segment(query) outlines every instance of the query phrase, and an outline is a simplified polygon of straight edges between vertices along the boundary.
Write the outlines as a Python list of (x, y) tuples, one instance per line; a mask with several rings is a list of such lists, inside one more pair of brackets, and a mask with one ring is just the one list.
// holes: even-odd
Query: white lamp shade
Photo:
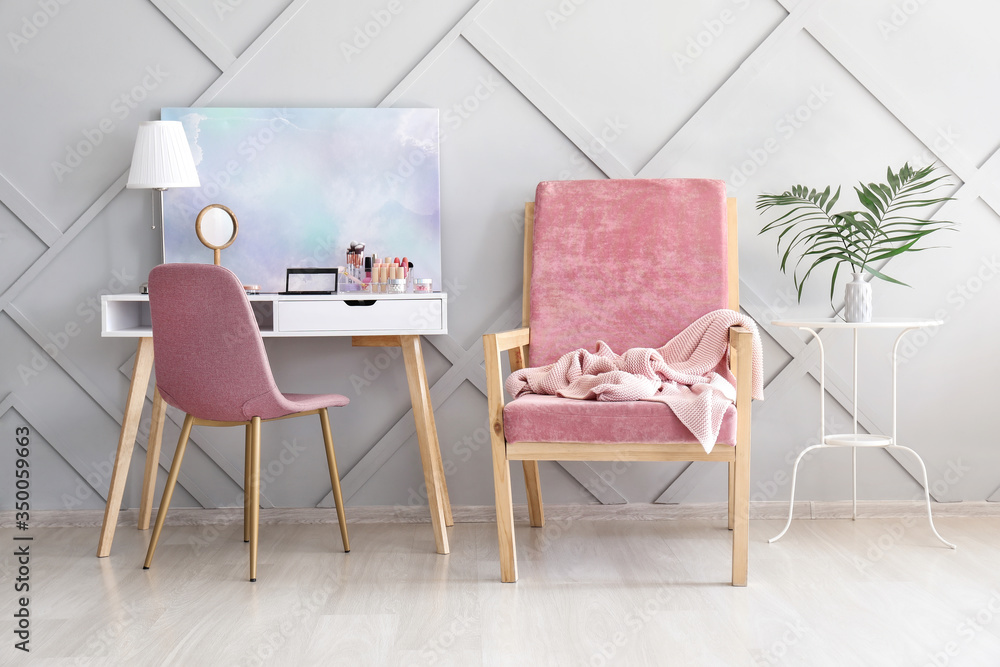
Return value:
[(199, 187), (200, 182), (191, 151), (181, 121), (146, 121), (139, 125), (128, 181), (126, 187), (134, 189), (163, 189), (177, 187)]

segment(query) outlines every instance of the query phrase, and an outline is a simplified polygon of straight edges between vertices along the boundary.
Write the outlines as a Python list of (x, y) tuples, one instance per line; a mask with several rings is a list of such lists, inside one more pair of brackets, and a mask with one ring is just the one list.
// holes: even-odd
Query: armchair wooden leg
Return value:
[(750, 510), (751, 420), (751, 396), (752, 374), (750, 361), (752, 357), (752, 339), (749, 332), (731, 330), (732, 350), (735, 354), (732, 359), (737, 391), (736, 400), (737, 422), (736, 445), (734, 455), (735, 460), (730, 465), (730, 501), (731, 523), (733, 532), (732, 586), (747, 586)]
[(332, 437), (328, 414), (328, 410), (324, 408), (319, 411), (327, 457), (332, 487), (344, 550), (346, 552), (350, 552), (350, 548), (346, 520), (344, 505)]
[(538, 462), (529, 460), (522, 461), (524, 473), (527, 496), (530, 525), (534, 527), (540, 527), (544, 526), (544, 513), (542, 500)]
[(736, 466), (735, 462), (730, 462), (728, 465), (728, 530), (734, 530), (735, 505), (735, 472)]
[(260, 460), (260, 443), (261, 421), (260, 417), (253, 417), (251, 424), (251, 464), (250, 487), (250, 506), (252, 517), (250, 525), (250, 582), (256, 582), (259, 523)]
[(252, 469), (252, 432), (251, 425), (248, 424), (245, 428), (245, 457), (244, 494), (244, 543), (249, 543), (250, 539), (250, 523), (252, 513), (250, 503), (250, 481)]
[(505, 442), (493, 442), (493, 464), (499, 550), (502, 582), (515, 582), (517, 578), (517, 571), (511, 489), (509, 463), (506, 459), (505, 452)]
[(151, 536), (143, 569), (149, 569), (153, 558), (160, 534), (162, 530), (180, 469), (183, 457), (193, 424), (194, 417), (188, 413), (185, 418), (180, 436), (158, 510), (154, 528)]
[(745, 443), (737, 445), (736, 455), (734, 475), (733, 490), (734, 497), (733, 508), (733, 534), (732, 586), (746, 586), (748, 575), (749, 519), (750, 468), (749, 437)]

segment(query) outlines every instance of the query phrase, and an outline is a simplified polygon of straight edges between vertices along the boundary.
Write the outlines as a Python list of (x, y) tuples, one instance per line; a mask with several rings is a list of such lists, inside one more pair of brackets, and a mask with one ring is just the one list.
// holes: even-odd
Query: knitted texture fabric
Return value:
[(566, 353), (550, 365), (514, 371), (506, 380), (505, 388), (515, 398), (528, 393), (554, 395), (582, 400), (619, 401), (649, 400), (665, 403), (692, 433), (707, 452), (711, 451), (717, 440), (724, 413), (736, 399), (735, 379), (729, 369), (729, 327), (741, 325), (752, 332), (752, 357), (751, 361), (752, 399), (763, 399), (763, 359), (761, 342), (755, 321), (742, 314), (726, 308), (709, 312), (697, 320), (660, 348), (631, 348), (619, 356), (604, 341), (598, 341), (596, 354), (583, 349)]

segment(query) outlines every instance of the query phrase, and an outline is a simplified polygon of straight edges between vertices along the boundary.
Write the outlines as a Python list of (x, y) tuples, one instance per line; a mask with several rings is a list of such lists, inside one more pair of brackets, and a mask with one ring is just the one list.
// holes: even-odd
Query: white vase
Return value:
[(852, 280), (845, 287), (845, 319), (849, 322), (870, 322), (872, 317), (872, 291), (870, 283), (864, 280), (865, 273), (852, 273)]

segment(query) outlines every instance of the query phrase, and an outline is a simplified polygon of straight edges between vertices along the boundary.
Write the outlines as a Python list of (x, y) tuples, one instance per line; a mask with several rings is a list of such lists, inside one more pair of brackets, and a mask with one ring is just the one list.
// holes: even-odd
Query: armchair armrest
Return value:
[(525, 367), (525, 349), (530, 339), (530, 329), (525, 327), (520, 329), (484, 335), (483, 339), (486, 375), (487, 379), (487, 394), (490, 418), (490, 427), (493, 433), (493, 437), (503, 441), (503, 408), (505, 403), (500, 352), (508, 351), (512, 371)]
[(527, 326), (523, 328), (517, 329), (484, 336), (484, 340), (490, 336), (495, 337), (499, 351), (506, 351), (516, 347), (526, 346), (529, 342), (529, 334), (530, 330)]
[(745, 403), (748, 410), (752, 394), (752, 345), (753, 335), (749, 329), (739, 326), (733, 326), (729, 328), (730, 334), (729, 338), (731, 351), (730, 360), (730, 369), (736, 379), (736, 386), (737, 396), (736, 403), (738, 414)]

